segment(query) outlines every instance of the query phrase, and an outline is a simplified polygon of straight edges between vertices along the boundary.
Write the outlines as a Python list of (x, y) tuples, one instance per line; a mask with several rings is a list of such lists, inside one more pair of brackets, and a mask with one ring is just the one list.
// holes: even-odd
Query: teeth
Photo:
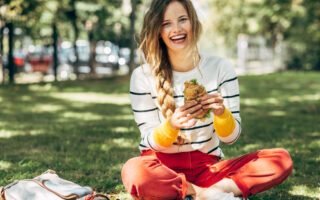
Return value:
[(171, 38), (171, 39), (175, 40), (184, 38), (186, 36), (184, 35), (180, 36), (176, 36)]

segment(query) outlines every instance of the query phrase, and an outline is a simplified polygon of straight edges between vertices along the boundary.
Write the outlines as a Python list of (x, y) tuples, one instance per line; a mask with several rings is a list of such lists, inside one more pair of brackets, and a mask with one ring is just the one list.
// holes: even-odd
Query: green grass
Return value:
[[(90, 185), (100, 192), (111, 194), (113, 199), (129, 199), (122, 185), (120, 175), (121, 167), (125, 161), (134, 156), (138, 155), (139, 132), (133, 119), (128, 93), (129, 87), (129, 77), (96, 80), (91, 80), (9, 86), (0, 86), (0, 185), (6, 185), (17, 179), (31, 178), (49, 169), (53, 169), (62, 177), (82, 185)], [(320, 199), (319, 182), (320, 166), (320, 73), (289, 73), (239, 77), (241, 100), (241, 112), (243, 131), (238, 141), (232, 145), (221, 145), (227, 158), (232, 158), (264, 148), (282, 147), (289, 151), (294, 162), (293, 174), (281, 185), (250, 198), (254, 200), (263, 199), (284, 199), (304, 200)]]

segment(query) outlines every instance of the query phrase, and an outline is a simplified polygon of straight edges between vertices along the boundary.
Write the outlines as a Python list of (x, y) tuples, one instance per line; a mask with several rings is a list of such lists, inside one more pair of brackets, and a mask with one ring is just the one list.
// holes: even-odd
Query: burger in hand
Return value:
[[(193, 79), (189, 81), (186, 81), (184, 84), (185, 87), (184, 92), (184, 103), (188, 103), (194, 101), (198, 101), (196, 102), (201, 103), (201, 99), (204, 95), (208, 94), (207, 93), (204, 86), (203, 85), (199, 85), (197, 79)], [(205, 109), (202, 113), (195, 117), (196, 119), (200, 119), (200, 121), (204, 121), (206, 118), (210, 118), (210, 113), (212, 109)]]

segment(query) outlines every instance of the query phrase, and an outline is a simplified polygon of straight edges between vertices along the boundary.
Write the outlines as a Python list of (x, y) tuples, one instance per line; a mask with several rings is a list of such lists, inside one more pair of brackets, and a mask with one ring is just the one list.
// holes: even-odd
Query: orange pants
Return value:
[(167, 154), (158, 152), (148, 151), (143, 152), (140, 157), (132, 158), (125, 163), (122, 169), (122, 180), (127, 191), (133, 196), (139, 199), (184, 199), (187, 189), (187, 181), (201, 187), (208, 187), (216, 183), (224, 178), (230, 178), (236, 183), (245, 198), (249, 196), (266, 190), (283, 182), (291, 173), (293, 165), (290, 155), (286, 150), (278, 148), (276, 149), (268, 149), (255, 152), (233, 159), (220, 161), (218, 157), (206, 154), (199, 151), (171, 154)]

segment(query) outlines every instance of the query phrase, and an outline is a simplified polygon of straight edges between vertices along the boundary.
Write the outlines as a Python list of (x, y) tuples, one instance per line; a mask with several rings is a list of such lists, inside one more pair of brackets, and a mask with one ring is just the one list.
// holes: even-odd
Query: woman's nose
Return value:
[(177, 32), (178, 33), (181, 29), (181, 27), (179, 23), (174, 23), (173, 26), (173, 32)]

